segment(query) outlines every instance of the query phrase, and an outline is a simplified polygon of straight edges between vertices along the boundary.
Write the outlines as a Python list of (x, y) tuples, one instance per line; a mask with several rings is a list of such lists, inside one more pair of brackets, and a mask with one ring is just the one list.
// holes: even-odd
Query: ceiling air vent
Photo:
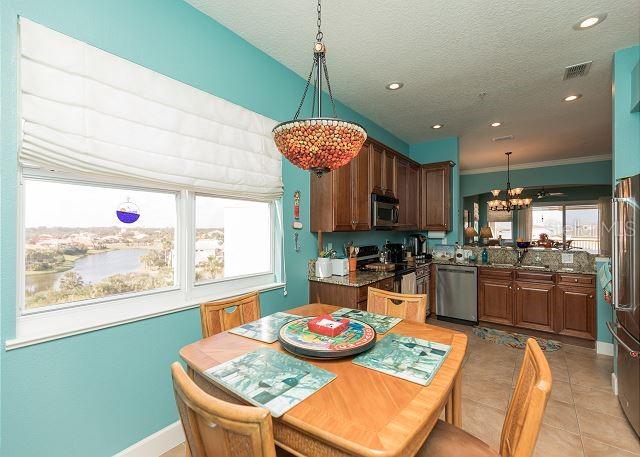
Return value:
[(504, 136), (492, 138), (492, 141), (497, 142), (513, 140), (515, 136), (511, 135), (506, 135), (508, 136)]
[(588, 61), (590, 62), (586, 62), (569, 66), (565, 68), (563, 79), (564, 80), (585, 76), (589, 72), (592, 62), (593, 61)]

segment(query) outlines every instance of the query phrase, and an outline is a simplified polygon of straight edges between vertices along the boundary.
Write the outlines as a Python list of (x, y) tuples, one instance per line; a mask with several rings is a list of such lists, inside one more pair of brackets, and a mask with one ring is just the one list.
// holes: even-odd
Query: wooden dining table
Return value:
[[(314, 365), (335, 374), (336, 378), (278, 418), (273, 418), (274, 437), (278, 446), (298, 456), (413, 456), (426, 440), (444, 408), (446, 421), (461, 427), (461, 371), (467, 345), (467, 337), (464, 333), (423, 323), (403, 320), (388, 332), (451, 345), (451, 350), (429, 385), (424, 386), (351, 363), (352, 357), (327, 360), (303, 359)], [(248, 404), (203, 375), (205, 370), (262, 347), (266, 347), (287, 353), (278, 342), (269, 344), (230, 333), (224, 332), (183, 347), (179, 353), (188, 366), (188, 373), (202, 389), (215, 397), (238, 404)], [(286, 312), (302, 316), (312, 316), (337, 311), (339, 307), (321, 304), (308, 304)], [(382, 339), (386, 334), (377, 336)]]

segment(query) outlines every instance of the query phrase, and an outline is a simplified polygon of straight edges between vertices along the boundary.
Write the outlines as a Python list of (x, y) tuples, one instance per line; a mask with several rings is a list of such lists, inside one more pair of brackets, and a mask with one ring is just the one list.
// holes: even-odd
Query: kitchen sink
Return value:
[(549, 266), (528, 265), (527, 265), (521, 265), (520, 268), (527, 269), (545, 270), (549, 268)]
[(491, 263), (490, 266), (504, 268), (512, 268), (516, 266), (512, 264), (511, 264)]

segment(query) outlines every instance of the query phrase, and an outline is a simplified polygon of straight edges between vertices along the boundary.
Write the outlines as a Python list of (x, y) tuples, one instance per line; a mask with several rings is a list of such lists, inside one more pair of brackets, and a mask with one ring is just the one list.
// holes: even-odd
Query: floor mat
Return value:
[[(473, 328), (473, 333), (477, 336), (483, 339), (494, 343), (501, 344), (520, 349), (524, 349), (526, 344), (526, 340), (531, 337), (527, 335), (478, 326)], [(542, 350), (550, 352), (557, 351), (563, 346), (559, 341), (537, 337), (533, 337), (538, 343)]]

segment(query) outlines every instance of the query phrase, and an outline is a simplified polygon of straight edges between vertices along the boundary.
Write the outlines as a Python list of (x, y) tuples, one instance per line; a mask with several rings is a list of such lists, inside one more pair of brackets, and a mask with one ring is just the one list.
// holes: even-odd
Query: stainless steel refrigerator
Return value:
[(623, 410), (636, 432), (640, 437), (640, 268), (640, 175), (622, 180), (617, 184), (613, 200), (613, 303), (617, 322), (608, 325), (617, 343), (617, 372), (619, 401)]

